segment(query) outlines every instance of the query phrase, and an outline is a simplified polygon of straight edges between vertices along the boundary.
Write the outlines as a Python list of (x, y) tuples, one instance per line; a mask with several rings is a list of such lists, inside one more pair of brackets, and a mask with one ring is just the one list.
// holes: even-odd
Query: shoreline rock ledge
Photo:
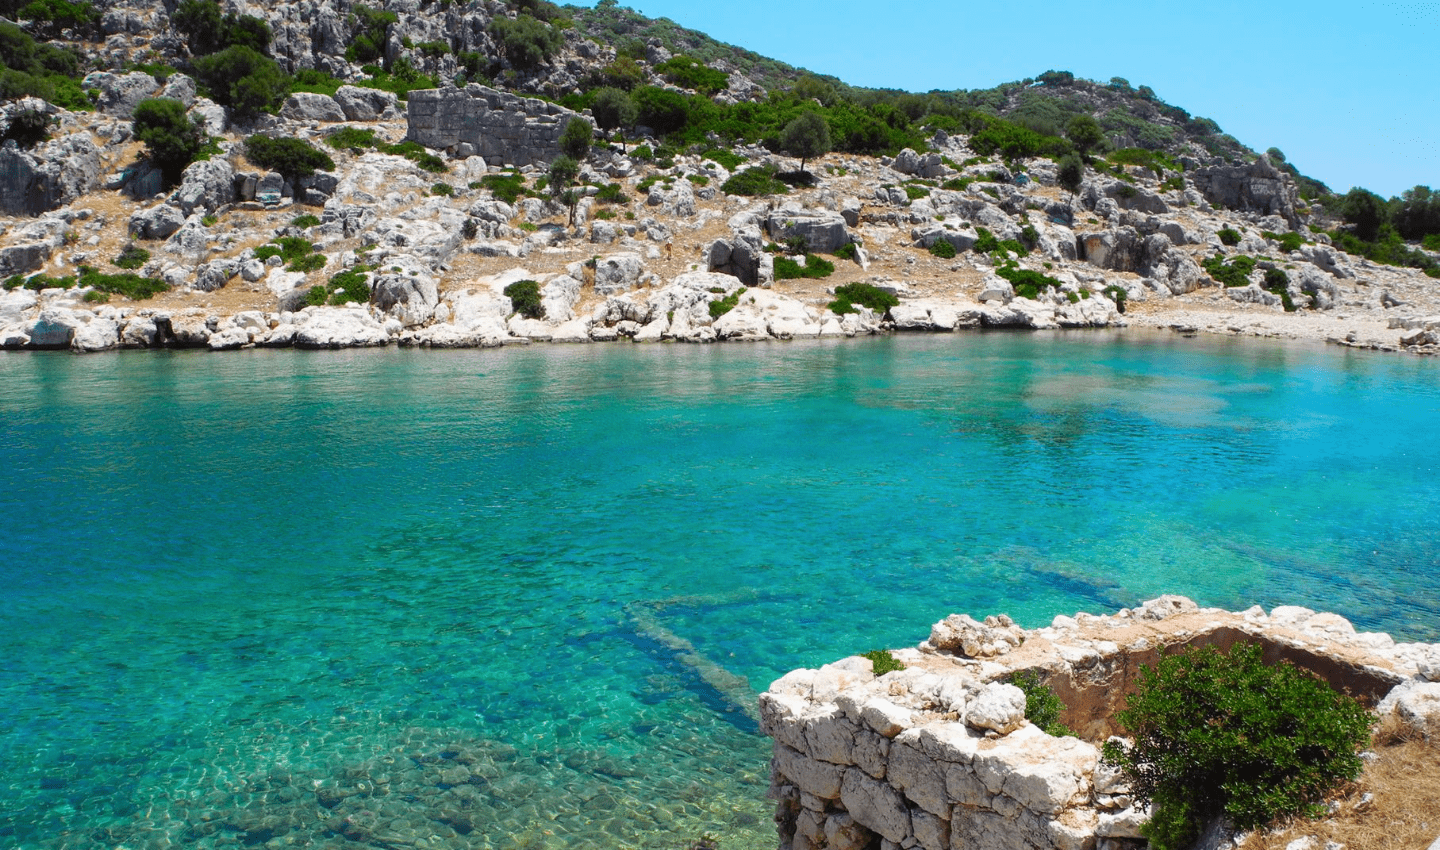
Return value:
[[(970, 850), (1129, 850), (1146, 846), (1138, 830), (1150, 815), (1133, 804), (1122, 776), (1100, 763), (1100, 745), (1118, 732), (1111, 719), (1131, 691), (1138, 669), (1180, 646), (1260, 643), (1267, 663), (1288, 660), (1356, 696), (1382, 716), (1389, 713), (1426, 733), (1440, 729), (1440, 644), (1397, 643), (1386, 633), (1360, 633), (1342, 616), (1291, 606), (1233, 612), (1201, 608), (1183, 596), (1164, 596), (1112, 615), (1057, 616), (1050, 627), (1024, 631), (1003, 614), (980, 621), (954, 614), (933, 626), (930, 638), (915, 647), (891, 652), (906, 668), (875, 677), (870, 660), (856, 655), (815, 669), (792, 670), (760, 696), (761, 731), (774, 739), (770, 796), (777, 801), (776, 820), (781, 850)], [(1060, 719), (1080, 737), (1053, 738), (1024, 719), (1025, 695), (1007, 679), (1025, 670), (1035, 673), (1067, 706)]]

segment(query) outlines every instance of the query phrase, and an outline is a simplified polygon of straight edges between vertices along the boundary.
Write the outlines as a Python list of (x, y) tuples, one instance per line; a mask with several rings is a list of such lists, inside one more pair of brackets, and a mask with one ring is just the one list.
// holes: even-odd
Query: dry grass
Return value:
[[(1339, 808), (1335, 815), (1320, 821), (1293, 821), (1274, 831), (1252, 835), (1242, 846), (1243, 850), (1283, 850), (1289, 842), (1304, 836), (1315, 836), (1317, 849), (1332, 841), (1344, 845), (1345, 850), (1426, 850), (1440, 835), (1440, 745), (1421, 739), (1388, 718), (1377, 731), (1373, 748), (1379, 757), (1370, 763), (1358, 781), (1333, 798)], [(1361, 803), (1366, 794), (1374, 795), (1368, 803)]]

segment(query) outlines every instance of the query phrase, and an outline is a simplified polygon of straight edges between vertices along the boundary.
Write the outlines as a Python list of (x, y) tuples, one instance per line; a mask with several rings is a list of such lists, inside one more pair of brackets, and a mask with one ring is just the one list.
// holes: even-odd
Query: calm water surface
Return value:
[(1170, 591), (1222, 606), (1297, 604), (1333, 610), (1404, 639), (1440, 640), (1440, 495), (1434, 442), (1440, 421), (1440, 362), (1277, 343), (1089, 333), (985, 334), (738, 346), (596, 346), (453, 352), (416, 351), (52, 354), (0, 356), (0, 846), (27, 848), (283, 847), (680, 847), (708, 832), (726, 849), (774, 846), (766, 793), (768, 748), (746, 710), (755, 692), (785, 671), (877, 647), (915, 644), (948, 612), (1009, 613), (1028, 627), (1077, 610), (1110, 610)]

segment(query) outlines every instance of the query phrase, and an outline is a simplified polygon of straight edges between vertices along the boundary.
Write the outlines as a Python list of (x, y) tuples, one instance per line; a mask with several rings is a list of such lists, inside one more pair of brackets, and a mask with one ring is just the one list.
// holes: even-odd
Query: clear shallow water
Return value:
[(26, 848), (328, 846), (677, 848), (707, 832), (730, 848), (774, 846), (766, 792), (768, 748), (742, 706), (778, 674), (869, 648), (915, 644), (948, 612), (1008, 613), (1029, 627), (1066, 612), (1114, 609), (1169, 591), (1221, 606), (1300, 604), (1337, 611), (1403, 639), (1440, 640), (1440, 498), (1433, 439), (1440, 421), (1440, 363), (1273, 343), (1088, 333), (965, 335), (744, 346), (538, 346), (529, 350), (183, 353), (0, 356), (0, 845)]

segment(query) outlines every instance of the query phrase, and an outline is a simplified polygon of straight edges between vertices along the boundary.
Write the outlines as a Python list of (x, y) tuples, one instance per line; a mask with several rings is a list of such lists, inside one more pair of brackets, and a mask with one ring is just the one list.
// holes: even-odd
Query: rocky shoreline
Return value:
[[(1241, 642), (1259, 643), (1268, 661), (1287, 660), (1354, 694), (1382, 716), (1425, 736), (1440, 730), (1440, 644), (1398, 643), (1384, 633), (1361, 633), (1339, 615), (1292, 606), (1234, 612), (1201, 608), (1185, 597), (1167, 595), (1112, 615), (1057, 616), (1049, 627), (1023, 631), (1004, 615), (978, 620), (955, 614), (934, 625), (927, 641), (892, 653), (905, 668), (875, 676), (871, 659), (856, 656), (781, 677), (760, 698), (761, 730), (774, 739), (771, 796), (776, 799), (780, 846), (789, 850), (859, 850), (863, 847), (945, 849), (968, 847), (1023, 850), (1046, 846), (1066, 850), (1137, 850), (1146, 844), (1138, 830), (1150, 813), (1133, 803), (1123, 777), (1099, 760), (1099, 745), (1117, 732), (1110, 717), (1121, 707), (1140, 665), (1153, 664), (1166, 649), (1207, 644), (1224, 649)], [(1062, 719), (1079, 737), (1054, 738), (1025, 719), (1026, 695), (1008, 680), (1017, 672), (1033, 672), (1066, 703)], [(1233, 847), (1229, 839), (1210, 847)]]

